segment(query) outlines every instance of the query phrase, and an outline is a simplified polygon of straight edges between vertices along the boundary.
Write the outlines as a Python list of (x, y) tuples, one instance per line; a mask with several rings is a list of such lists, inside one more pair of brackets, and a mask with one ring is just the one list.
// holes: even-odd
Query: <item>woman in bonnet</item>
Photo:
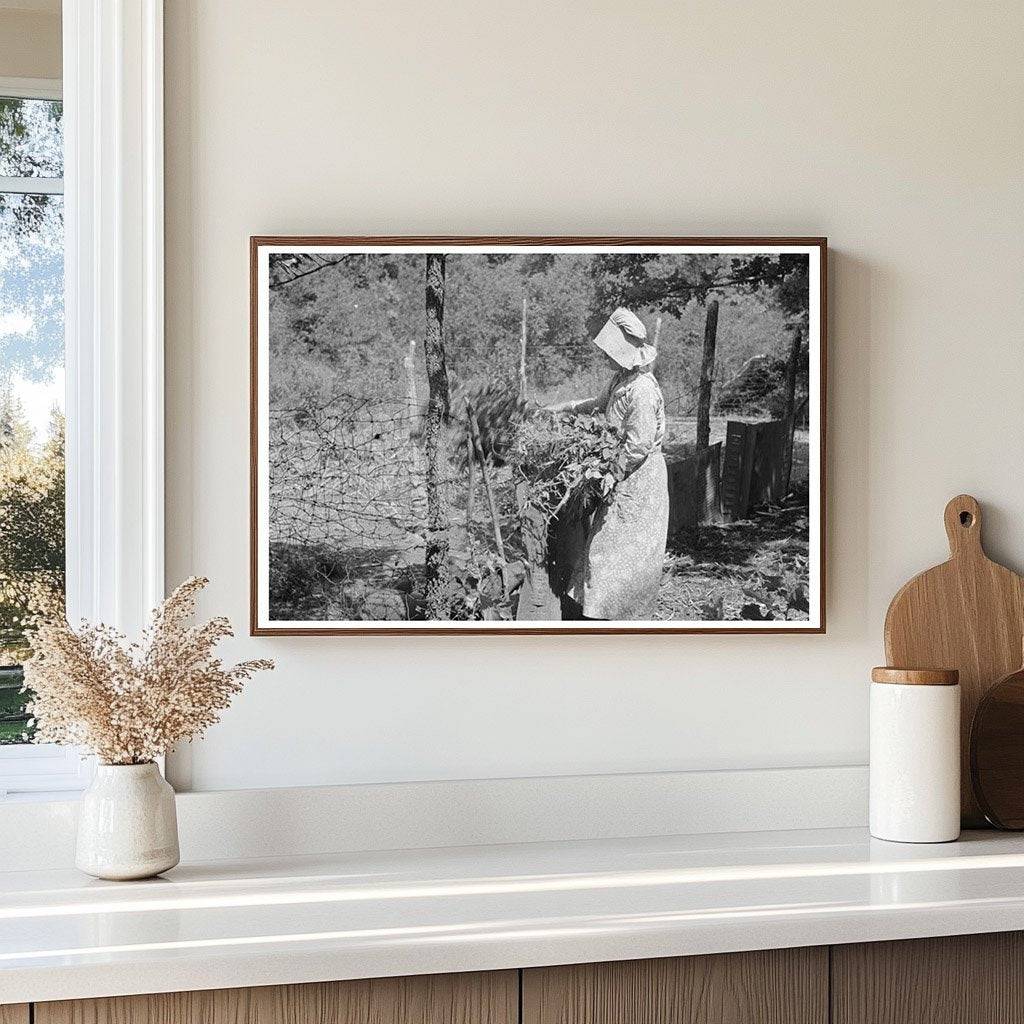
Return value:
[(627, 458), (626, 475), (617, 485), (608, 504), (602, 506), (592, 520), (582, 556), (574, 566), (563, 601), (563, 618), (611, 620), (651, 618), (664, 566), (669, 511), (666, 462), (660, 448), (666, 431), (663, 394), (652, 372), (657, 349), (647, 342), (647, 331), (638, 316), (620, 306), (593, 340), (615, 371), (606, 389), (597, 397), (548, 407), (551, 412), (593, 413), (603, 411), (610, 426), (618, 429)]

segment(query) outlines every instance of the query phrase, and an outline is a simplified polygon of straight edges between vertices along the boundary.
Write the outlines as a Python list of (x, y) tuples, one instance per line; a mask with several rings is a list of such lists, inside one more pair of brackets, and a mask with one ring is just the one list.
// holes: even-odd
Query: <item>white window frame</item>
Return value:
[[(163, 141), (163, 0), (63, 0), (63, 82), (55, 83), (18, 79), (24, 89), (45, 88), (64, 101), (66, 465), (67, 495), (66, 537), (68, 618), (104, 622), (137, 636), (152, 609), (164, 596)], [(86, 786), (93, 767), (75, 751), (55, 747), (25, 745), (0, 749), (0, 796), (59, 794)]]
[(63, 95), (61, 79), (28, 78), (24, 77), (0, 77), (0, 96), (27, 99), (61, 100)]

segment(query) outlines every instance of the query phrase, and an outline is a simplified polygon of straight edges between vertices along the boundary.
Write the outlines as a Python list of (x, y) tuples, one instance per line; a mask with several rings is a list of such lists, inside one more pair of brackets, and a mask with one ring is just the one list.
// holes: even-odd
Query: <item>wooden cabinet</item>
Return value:
[(516, 1024), (518, 1017), (518, 971), (500, 972), (428, 976), (345, 982), (221, 990), (44, 1003), (35, 1005), (34, 1024)]
[(522, 1024), (752, 1024), (825, 1024), (828, 1020), (828, 949), (816, 947), (524, 970), (522, 981)]
[(832, 946), (832, 1024), (1024, 1024), (1024, 933), (996, 933), (992, 934)]
[(1024, 1024), (1024, 932), (738, 953), (490, 972), (37, 1003), (31, 1016), (27, 1006), (0, 1006), (0, 1024), (142, 1024), (696, 1024)]

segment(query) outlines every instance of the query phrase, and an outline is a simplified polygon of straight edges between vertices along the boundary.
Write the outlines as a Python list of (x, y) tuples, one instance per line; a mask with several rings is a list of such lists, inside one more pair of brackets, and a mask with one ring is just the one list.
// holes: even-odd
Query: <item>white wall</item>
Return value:
[(247, 238), (251, 233), (827, 234), (832, 245), (830, 314), (828, 635), (821, 637), (675, 637), (238, 639), (230, 654), (274, 656), (279, 670), (251, 685), (220, 726), (192, 751), (196, 789), (534, 774), (858, 763), (866, 759), (866, 680), (881, 654), (881, 627), (887, 600), (908, 575), (946, 556), (941, 510), (950, 495), (968, 490), (984, 501), (989, 552), (1019, 568), (1024, 564), (1024, 274), (1024, 65), (1024, 5), (937, 0), (841, 2), (527, 2), (330, 0), (167, 0), (168, 476), (168, 582), (199, 571), (214, 579), (206, 609), (227, 612), (243, 632), (247, 617)]

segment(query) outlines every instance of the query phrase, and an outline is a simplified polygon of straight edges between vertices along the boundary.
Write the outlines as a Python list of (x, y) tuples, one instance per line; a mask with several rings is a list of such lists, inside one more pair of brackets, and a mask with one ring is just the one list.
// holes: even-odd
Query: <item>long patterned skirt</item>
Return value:
[(666, 462), (660, 450), (652, 453), (641, 466), (617, 485), (611, 501), (594, 516), (584, 555), (574, 569), (567, 595), (579, 604), (587, 618), (613, 620), (651, 619), (658, 593), (664, 565), (669, 513)]

